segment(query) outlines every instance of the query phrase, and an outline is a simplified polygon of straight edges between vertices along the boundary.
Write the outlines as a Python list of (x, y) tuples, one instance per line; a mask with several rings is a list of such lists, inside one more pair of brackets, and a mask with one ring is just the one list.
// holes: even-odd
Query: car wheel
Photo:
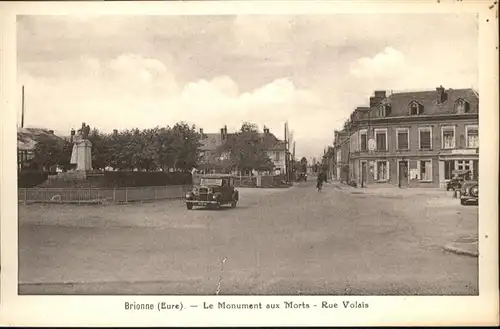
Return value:
[(193, 208), (193, 204), (189, 203), (186, 203), (186, 206), (188, 210), (192, 210)]
[(463, 199), (460, 200), (461, 205), (466, 205), (466, 201)]

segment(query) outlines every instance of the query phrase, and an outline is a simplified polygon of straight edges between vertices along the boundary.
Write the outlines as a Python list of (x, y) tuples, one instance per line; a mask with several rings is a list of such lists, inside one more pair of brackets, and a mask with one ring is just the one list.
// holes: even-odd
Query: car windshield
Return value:
[(201, 181), (201, 185), (214, 185), (221, 186), (222, 184), (222, 179), (218, 178), (202, 178)]

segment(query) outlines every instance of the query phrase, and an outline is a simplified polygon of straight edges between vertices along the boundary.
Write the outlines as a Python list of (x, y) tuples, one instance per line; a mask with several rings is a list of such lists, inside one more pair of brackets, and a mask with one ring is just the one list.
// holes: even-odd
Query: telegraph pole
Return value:
[(289, 154), (288, 139), (287, 141), (288, 135), (287, 126), (287, 122), (285, 122), (284, 127), (284, 131), (285, 149), (285, 176), (288, 183), (289, 179), (289, 159), (288, 161)]
[(25, 101), (24, 84), (22, 87), (22, 111), (21, 124), (21, 128), (24, 128), (24, 121), (25, 105)]

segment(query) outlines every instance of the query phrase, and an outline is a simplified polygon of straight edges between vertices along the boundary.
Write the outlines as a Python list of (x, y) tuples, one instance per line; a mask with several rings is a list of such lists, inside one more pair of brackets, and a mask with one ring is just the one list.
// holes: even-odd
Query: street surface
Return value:
[(240, 204), (234, 209), (188, 211), (181, 200), (141, 204), (96, 206), (62, 205), (20, 205), (19, 272), (19, 294), (115, 294), (249, 295), (310, 295), (314, 294), (337, 295), (478, 295), (478, 258), (447, 253), (442, 246), (464, 233), (477, 234), (477, 206), (462, 206), (443, 191), (442, 195), (425, 195), (420, 189), (414, 196), (351, 194), (357, 190), (343, 189), (328, 183), (320, 193), (315, 190), (315, 182), (309, 181), (288, 189), (240, 189)]

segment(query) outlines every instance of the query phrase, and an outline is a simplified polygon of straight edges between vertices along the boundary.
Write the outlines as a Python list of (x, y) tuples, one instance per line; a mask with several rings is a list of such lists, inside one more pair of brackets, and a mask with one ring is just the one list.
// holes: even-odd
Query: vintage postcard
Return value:
[(182, 1), (178, 2), (130, 2), (0, 3), (1, 147), (1, 279), (0, 323), (7, 325), (137, 326), (156, 325), (256, 326), (269, 325), (498, 325), (498, 30), (498, 5), (484, 1), (391, 2), (223, 1)]

